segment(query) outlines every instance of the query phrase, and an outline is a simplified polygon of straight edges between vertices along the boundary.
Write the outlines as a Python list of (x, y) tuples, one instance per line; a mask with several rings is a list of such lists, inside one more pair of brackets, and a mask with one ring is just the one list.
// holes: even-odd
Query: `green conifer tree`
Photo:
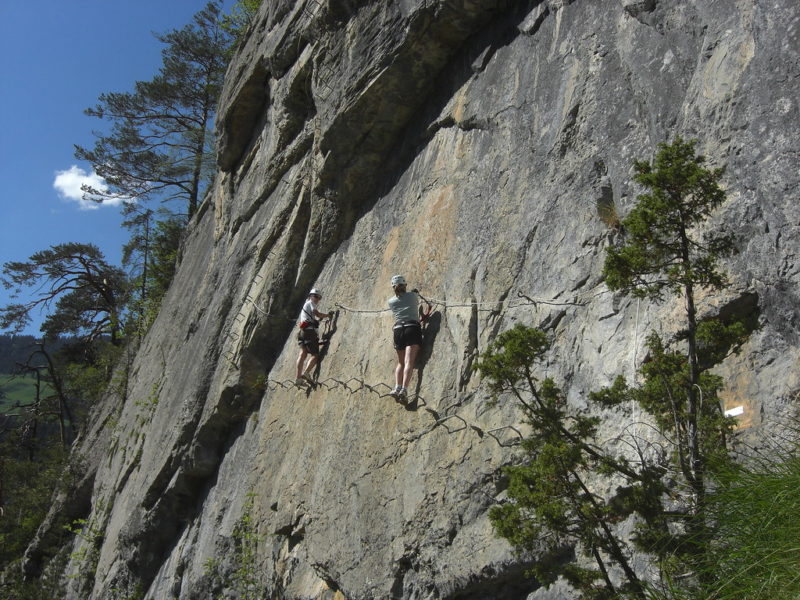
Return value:
[(227, 51), (232, 42), (231, 36), (222, 25), (221, 1), (215, 0), (194, 16), (193, 22), (181, 29), (155, 36), (166, 45), (162, 53), (162, 66), (158, 75), (151, 80), (135, 82), (133, 92), (100, 94), (98, 105), (85, 111), (87, 115), (109, 120), (112, 130), (107, 134), (98, 133), (94, 148), (75, 147), (77, 159), (88, 161), (108, 186), (107, 190), (85, 188), (86, 196), (93, 199), (117, 198), (129, 201), (139, 201), (156, 198), (162, 201), (179, 200), (184, 202), (188, 216), (194, 214), (213, 170), (212, 139), (213, 119), (227, 63)]
[(643, 385), (628, 392), (655, 419), (658, 425), (673, 440), (676, 469), (691, 492), (685, 500), (689, 514), (686, 524), (686, 540), (680, 550), (688, 556), (697, 553), (710, 533), (705, 511), (705, 500), (709, 471), (726, 462), (726, 440), (729, 424), (724, 416), (718, 394), (723, 382), (708, 370), (743, 340), (746, 330), (741, 322), (725, 323), (715, 318), (699, 319), (697, 305), (700, 291), (718, 292), (729, 286), (719, 261), (735, 252), (734, 240), (730, 234), (701, 226), (726, 199), (719, 184), (724, 172), (723, 168), (710, 169), (705, 166), (706, 159), (695, 151), (696, 142), (677, 138), (672, 144), (661, 144), (653, 162), (636, 161), (634, 180), (645, 188), (636, 206), (622, 222), (627, 238), (620, 248), (610, 248), (603, 268), (608, 287), (658, 302), (675, 296), (683, 301), (685, 318), (682, 327), (673, 340), (664, 340), (654, 332), (646, 340), (651, 359), (642, 366)]
[[(667, 342), (653, 332), (648, 338), (649, 357), (640, 370), (643, 384), (632, 387), (620, 376), (611, 387), (589, 394), (598, 411), (636, 402), (653, 417), (656, 429), (651, 439), (633, 438), (625, 455), (617, 446), (597, 443), (598, 419), (568, 406), (553, 380), (536, 378), (535, 364), (543, 358), (548, 346), (544, 333), (520, 326), (501, 334), (482, 356), (477, 366), (499, 396), (510, 396), (521, 406), (532, 433), (523, 440), (524, 463), (507, 468), (509, 501), (494, 508), (489, 514), (497, 532), (533, 562), (532, 573), (545, 585), (561, 575), (587, 599), (645, 598), (647, 587), (633, 567), (627, 547), (615, 525), (634, 515), (638, 526), (631, 542), (655, 559), (665, 576), (679, 571), (695, 575), (684, 579), (687, 588), (711, 571), (705, 557), (714, 528), (705, 503), (709, 476), (729, 463), (725, 442), (730, 424), (722, 412), (718, 395), (723, 381), (708, 371), (739, 346), (748, 332), (741, 323), (697, 316), (698, 290), (720, 291), (729, 284), (718, 263), (735, 249), (730, 235), (710, 230), (703, 234), (699, 227), (725, 199), (719, 183), (723, 170), (704, 168), (705, 159), (695, 153), (695, 143), (679, 140), (661, 145), (654, 162), (635, 162), (636, 180), (646, 190), (621, 226), (628, 236), (622, 245), (610, 249), (603, 269), (609, 287), (659, 302), (676, 295), (684, 300), (686, 317), (683, 328)], [(565, 559), (563, 550), (572, 547), (593, 559), (597, 569), (589, 569)], [(614, 493), (596, 491), (616, 486)]]
[[(650, 513), (663, 490), (658, 470), (646, 465), (633, 465), (624, 457), (599, 443), (596, 438), (599, 418), (570, 408), (562, 392), (550, 378), (539, 380), (535, 366), (544, 359), (550, 345), (543, 331), (519, 325), (501, 333), (481, 357), (476, 366), (489, 381), (496, 396), (510, 395), (521, 407), (532, 433), (523, 439), (524, 463), (504, 468), (509, 481), (508, 494), (510, 501), (491, 508), (489, 516), (497, 533), (508, 540), (531, 564), (529, 573), (546, 586), (562, 575), (586, 600), (645, 599), (645, 588), (631, 561), (629, 547), (615, 531), (615, 526), (633, 513)], [(594, 562), (596, 569), (582, 566), (567, 557), (573, 548)], [(613, 477), (621, 484), (612, 498), (599, 493)]]
[(0, 327), (20, 331), (30, 323), (30, 312), (39, 307), (48, 307), (55, 302), (55, 308), (47, 317), (41, 329), (51, 340), (63, 334), (81, 335), (93, 340), (107, 334), (113, 343), (119, 342), (122, 316), (127, 296), (127, 278), (121, 270), (107, 263), (102, 252), (94, 244), (64, 243), (35, 253), (26, 261), (9, 261), (3, 265), (1, 281), (7, 289), (13, 289), (12, 298), (16, 298), (25, 287), (38, 291), (38, 295), (27, 302), (10, 304), (0, 309)]

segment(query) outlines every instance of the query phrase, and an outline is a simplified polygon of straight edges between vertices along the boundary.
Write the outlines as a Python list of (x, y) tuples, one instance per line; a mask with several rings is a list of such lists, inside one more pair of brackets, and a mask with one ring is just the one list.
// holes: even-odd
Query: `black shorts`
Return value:
[(422, 345), (422, 333), (420, 323), (416, 321), (397, 321), (393, 327), (394, 341), (394, 349), (401, 350), (413, 345)]
[(313, 355), (319, 354), (319, 336), (316, 328), (307, 327), (299, 330), (297, 338), (299, 345), (307, 350), (307, 352)]

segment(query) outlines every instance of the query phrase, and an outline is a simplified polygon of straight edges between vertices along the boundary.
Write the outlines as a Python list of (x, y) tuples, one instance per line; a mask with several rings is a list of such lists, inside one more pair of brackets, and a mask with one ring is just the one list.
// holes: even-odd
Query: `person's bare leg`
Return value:
[(314, 354), (316, 355), (311, 355), (310, 360), (309, 358), (308, 364), (303, 373), (310, 377), (312, 372), (316, 365), (318, 361), (318, 355)]
[(395, 371), (395, 380), (396, 384), (395, 388), (400, 388), (403, 384), (403, 380), (406, 351), (404, 349), (400, 350), (396, 350), (397, 354), (397, 363)]
[(307, 354), (307, 350), (302, 346), (296, 362), (296, 379), (299, 379), (303, 373), (303, 367)]
[(413, 345), (406, 348), (405, 357), (405, 363), (403, 371), (403, 381), (402, 386), (407, 389), (409, 386), (415, 364), (416, 359), (419, 353), (421, 347), (418, 345)]

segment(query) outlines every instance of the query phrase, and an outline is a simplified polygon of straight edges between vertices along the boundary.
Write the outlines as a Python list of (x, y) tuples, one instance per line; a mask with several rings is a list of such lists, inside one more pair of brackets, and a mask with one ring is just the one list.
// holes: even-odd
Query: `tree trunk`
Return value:
[(191, 191), (189, 200), (188, 213), (189, 219), (193, 216), (197, 209), (199, 198), (202, 170), (205, 154), (205, 145), (209, 116), (211, 109), (211, 100), (207, 97), (203, 105), (203, 110), (200, 130), (195, 148), (194, 163)]

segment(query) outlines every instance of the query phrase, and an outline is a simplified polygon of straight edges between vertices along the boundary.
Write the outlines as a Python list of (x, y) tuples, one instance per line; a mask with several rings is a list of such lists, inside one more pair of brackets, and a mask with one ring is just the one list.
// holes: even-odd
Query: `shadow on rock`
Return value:
[(414, 411), (419, 408), (419, 395), (424, 377), (424, 372), (428, 362), (432, 356), (435, 342), (441, 327), (442, 317), (440, 311), (436, 311), (431, 314), (423, 325), (422, 330), (423, 341), (415, 366), (418, 372), (416, 387), (413, 400), (404, 405), (407, 410)]

